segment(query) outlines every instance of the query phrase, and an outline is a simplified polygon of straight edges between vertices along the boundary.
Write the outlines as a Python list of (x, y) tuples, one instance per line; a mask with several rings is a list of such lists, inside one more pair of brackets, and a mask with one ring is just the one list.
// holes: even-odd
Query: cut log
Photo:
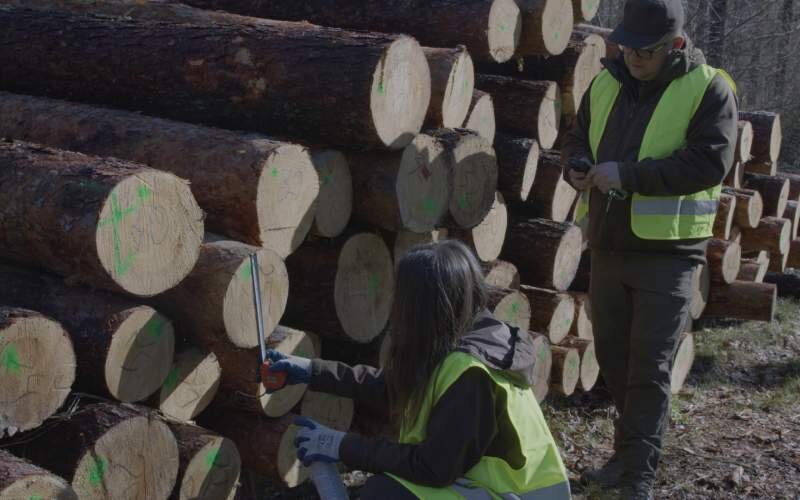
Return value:
[(37, 438), (10, 447), (12, 452), (68, 480), (79, 498), (106, 499), (133, 498), (166, 499), (174, 487), (179, 465), (178, 445), (170, 429), (152, 410), (132, 406), (97, 403), (85, 407), (37, 431)]
[(353, 0), (314, 0), (299, 2), (292, 0), (278, 0), (267, 2), (254, 2), (247, 0), (187, 0), (187, 4), (207, 9), (224, 9), (242, 14), (272, 19), (282, 19), (296, 21), (308, 21), (319, 25), (392, 33), (408, 33), (427, 45), (437, 47), (451, 47), (464, 43), (473, 56), (481, 60), (505, 61), (512, 57), (518, 45), (521, 22), (520, 11), (512, 0), (392, 0), (377, 2), (364, 2)]
[(591, 273), (591, 252), (588, 248), (584, 248), (582, 251), (578, 268), (575, 278), (569, 288), (570, 291), (576, 291), (588, 293), (589, 289)]
[(791, 241), (791, 222), (787, 219), (775, 217), (764, 217), (755, 229), (742, 229), (742, 249), (747, 252), (752, 251), (766, 250), (772, 253), (784, 255), (788, 252)]
[(782, 139), (782, 135), (780, 114), (762, 111), (750, 112), (745, 112), (739, 111), (739, 119), (751, 122), (753, 129), (753, 140), (751, 154), (754, 160), (763, 161), (777, 162), (780, 152)]
[(579, 387), (584, 391), (591, 391), (597, 381), (600, 371), (599, 364), (596, 357), (594, 341), (570, 336), (565, 339), (561, 345), (563, 347), (577, 349), (580, 355), (580, 370)]
[(527, 298), (530, 304), (531, 314), (531, 329), (546, 335), (549, 341), (554, 344), (560, 343), (567, 337), (574, 322), (576, 307), (573, 297), (569, 294), (525, 285), (521, 285), (520, 290)]
[(744, 168), (741, 162), (734, 162), (734, 163), (723, 181), (723, 185), (737, 189), (741, 188), (743, 184)]
[(729, 240), (737, 243), (741, 245), (742, 238), (741, 231), (740, 227), (736, 226), (732, 226)]
[[(117, 16), (88, 15), (49, 7), (66, 4), (79, 10), (83, 1), (36, 2), (43, 12), (21, 7), (4, 7), (0, 12), (2, 43), (7, 48), (0, 62), (13, 70), (4, 71), (0, 80), (5, 89), (15, 92), (113, 105), (189, 122), (210, 124), (233, 129), (284, 134), (332, 144), (402, 149), (422, 127), (430, 98), (430, 72), (423, 52), (417, 41), (409, 37), (363, 32), (355, 33), (303, 23), (292, 23), (209, 12), (175, 3), (138, 2), (138, 9), (130, 9), (130, 2), (95, 2), (90, 12), (125, 13)], [(162, 50), (181, 39), (181, 50)], [(40, 64), (44, 60), (59, 60), (61, 65)], [(48, 34), (58, 31), (58, 42)]]
[(519, 269), (522, 282), (537, 286), (563, 291), (567, 289), (574, 278), (581, 258), (581, 230), (572, 224), (543, 219), (523, 218), (512, 218), (503, 251), (503, 260), (514, 262)]
[(312, 152), (312, 161), (318, 177), (319, 185), (319, 194), (314, 212), (314, 220), (311, 230), (316, 235), (331, 238), (338, 236), (344, 231), (351, 216), (353, 205), (353, 189), (350, 169), (346, 158), (341, 152), (334, 150), (317, 150)]
[(760, 283), (762, 282), (768, 270), (770, 262), (770, 254), (766, 251), (758, 251), (756, 255), (750, 258), (743, 258), (741, 264), (740, 271), (737, 277), (737, 280), (742, 281), (748, 281)]
[(570, 292), (569, 295), (573, 298), (575, 305), (575, 314), (568, 334), (579, 339), (590, 340), (594, 339), (592, 323), (591, 306), (591, 302), (588, 293), (578, 292)]
[(790, 184), (787, 179), (759, 174), (745, 174), (744, 179), (744, 187), (756, 190), (761, 194), (763, 200), (764, 210), (764, 216), (773, 217), (781, 217), (785, 211), (786, 205), (789, 199), (790, 189)]
[(304, 396), (301, 404), (300, 415), (308, 417), (328, 427), (345, 432), (349, 430), (351, 426), (354, 414), (354, 403), (352, 399), (338, 396), (331, 394), (308, 390)]
[(789, 180), (790, 185), (789, 192), (789, 199), (792, 200), (798, 199), (800, 196), (800, 174), (795, 174), (787, 172), (779, 172), (775, 175), (779, 178)]
[(574, 29), (582, 32), (599, 35), (604, 39), (606, 46), (605, 58), (615, 59), (621, 54), (620, 49), (618, 44), (609, 41), (608, 38), (613, 29), (601, 27), (583, 23), (576, 25)]
[(431, 73), (431, 98), (425, 123), (426, 128), (456, 128), (461, 126), (466, 118), (471, 104), (475, 78), (473, 62), (466, 48), (461, 45), (455, 48), (423, 48)]
[[(222, 369), (221, 385), (212, 405), (217, 409), (232, 409), (274, 417), (279, 417), (289, 412), (302, 398), (307, 388), (306, 384), (287, 385), (281, 390), (269, 394), (257, 379), (257, 369), (259, 365), (259, 348), (242, 349), (224, 345), (219, 345), (213, 348)], [(303, 332), (279, 325), (270, 335), (267, 340), (268, 347), (285, 354), (315, 359), (318, 355), (310, 337)]]
[(566, 396), (570, 396), (574, 392), (580, 377), (580, 355), (577, 349), (558, 346), (551, 346), (552, 356), (552, 372), (550, 384), (551, 389), (557, 393)]
[(574, 23), (576, 24), (589, 21), (595, 17), (600, 5), (600, 0), (572, 0), (574, 17)]
[(471, 229), (465, 229), (458, 227), (452, 227), (448, 228), (449, 237), (458, 239), (466, 243), (475, 253), (481, 262), (490, 262), (495, 260), (499, 257), (505, 240), (508, 221), (508, 212), (505, 202), (501, 193), (497, 191), (495, 200), (490, 211), (480, 224)]
[(711, 277), (708, 264), (698, 264), (695, 268), (692, 279), (692, 287), (693, 291), (690, 306), (690, 317), (693, 319), (699, 319), (704, 311), (707, 304), (710, 287)]
[(520, 291), (509, 289), (490, 289), (488, 308), (493, 314), (495, 318), (508, 324), (516, 327), (524, 331), (528, 331), (530, 327), (532, 314), (531, 305), (524, 293)]
[(671, 394), (677, 394), (681, 391), (694, 363), (695, 354), (693, 334), (684, 332), (681, 336), (678, 342), (678, 347), (672, 364), (671, 381)]
[[(19, 307), (32, 308), (60, 322), (70, 335), (77, 361), (76, 387), (83, 391), (128, 402), (141, 401), (157, 391), (167, 376), (173, 359), (174, 347), (173, 327), (171, 321), (152, 308), (104, 291), (67, 286), (58, 278), (3, 266), (0, 270), (0, 303)], [(54, 367), (62, 365), (54, 361), (49, 363)], [(60, 383), (56, 387), (69, 387)], [(63, 356), (68, 356), (65, 346)], [(54, 344), (53, 349), (60, 348)]]
[(190, 274), (176, 287), (156, 297), (153, 301), (179, 325), (183, 332), (197, 344), (212, 351), (215, 343), (227, 342), (239, 347), (247, 348), (257, 346), (258, 342), (253, 301), (250, 255), (257, 252), (259, 263), (259, 282), (261, 289), (265, 333), (272, 331), (282, 316), (287, 302), (289, 287), (289, 278), (282, 258), (270, 249), (256, 247), (239, 242), (222, 240), (203, 243), (197, 264)]
[(780, 297), (790, 297), (795, 299), (800, 298), (800, 274), (795, 268), (782, 273), (774, 272), (768, 272), (765, 278), (764, 282), (772, 284), (777, 287), (777, 292)]
[(733, 224), (735, 214), (737, 198), (735, 196), (725, 193), (721, 193), (720, 197), (713, 229), (713, 236), (718, 239), (725, 240), (729, 239), (731, 228)]
[(491, 144), (494, 142), (496, 130), (496, 120), (494, 103), (490, 93), (474, 90), (469, 112), (463, 126), (463, 128), (477, 132), (480, 136), (484, 138)]
[(733, 318), (743, 320), (765, 321), (770, 322), (774, 319), (777, 295), (775, 285), (770, 284), (736, 281), (731, 284), (717, 283), (712, 283), (707, 306), (704, 315), (710, 317)]
[(489, 212), (494, 202), (498, 178), (498, 167), (495, 152), (491, 144), (475, 132), (461, 129), (440, 129), (429, 132), (442, 147), (449, 172), (448, 181), (450, 186), (449, 219), (464, 228), (471, 228), (481, 223)]
[(749, 189), (737, 189), (724, 187), (722, 191), (725, 194), (735, 196), (737, 200), (734, 209), (734, 217), (733, 224), (741, 228), (755, 228), (758, 224), (763, 215), (763, 201), (761, 195), (758, 191)]
[(720, 281), (729, 284), (736, 280), (739, 273), (741, 262), (742, 247), (738, 243), (714, 238), (709, 240), (706, 254), (710, 273), (710, 277), (712, 281)]
[(791, 221), (792, 228), (791, 233), (791, 239), (793, 240), (798, 237), (798, 226), (800, 226), (800, 202), (794, 200), (790, 200), (787, 204), (783, 217)]
[(288, 325), (312, 331), (323, 337), (346, 339), (362, 343), (369, 342), (381, 332), (386, 324), (391, 309), (394, 287), (394, 267), (389, 251), (382, 239), (374, 234), (360, 233), (350, 237), (327, 242), (307, 242), (286, 260), (290, 281), (290, 296), (284, 322)]
[(539, 161), (540, 149), (536, 139), (519, 138), (501, 134), (496, 137), (494, 145), (497, 157), (499, 170), (498, 181), (498, 189), (503, 195), (508, 203), (513, 206), (527, 201), (536, 177)]
[(793, 239), (790, 245), (789, 257), (787, 262), (787, 266), (794, 269), (800, 269), (800, 239)]
[(559, 55), (565, 50), (573, 28), (574, 18), (572, 3), (568, 0), (516, 0), (522, 16), (522, 30), (516, 55)]
[(532, 389), (536, 398), (540, 402), (545, 399), (550, 389), (550, 380), (553, 363), (553, 358), (550, 344), (545, 336), (534, 332), (530, 332), (534, 342), (533, 350), (535, 357)]
[(0, 122), (0, 135), (63, 149), (101, 156), (109, 156), (144, 163), (153, 168), (170, 172), (189, 181), (192, 192), (207, 216), (206, 225), (209, 230), (255, 245), (269, 247), (285, 256), (303, 241), (314, 218), (317, 197), (320, 190), (309, 153), (302, 147), (261, 136), (250, 135), (154, 118), (135, 113), (47, 99), (0, 93), (0, 115), (16, 117)]
[(746, 163), (743, 163), (745, 173), (763, 174), (761, 175), (775, 176), (777, 172), (777, 163), (767, 162), (750, 161)]
[(436, 242), (449, 238), (448, 229), (444, 228), (423, 233), (416, 233), (409, 231), (401, 231), (394, 235), (393, 245), (392, 243), (395, 270), (399, 265), (400, 261), (408, 252), (412, 248), (419, 245)]
[(169, 422), (169, 426), (177, 441), (179, 453), (179, 467), (176, 485), (171, 498), (175, 500), (233, 500), (236, 494), (241, 467), (241, 460), (236, 445), (229, 439), (195, 425), (173, 422)]
[(236, 444), (241, 458), (242, 467), (254, 471), (290, 488), (303, 483), (309, 476), (309, 472), (299, 461), (294, 443), (298, 428), (293, 422), (297, 415), (289, 414), (276, 418), (240, 412), (224, 411), (226, 412), (211, 412), (202, 416), (200, 422), (203, 426), (213, 430), (230, 439)]
[(788, 263), (789, 257), (788, 253), (783, 254), (775, 253), (771, 253), (768, 265), (768, 271), (770, 272), (783, 273), (786, 269)]
[[(58, 410), (64, 402), (75, 379), (76, 357), (68, 334), (59, 323), (37, 312), (21, 308), (0, 305), (0, 403), (0, 438), (38, 427)], [(0, 471), (0, 492), (10, 484), (4, 484)]]
[(537, 81), (519, 80), (507, 77), (488, 75), (478, 75), (476, 84), (479, 89), (491, 93), (496, 112), (495, 117), (498, 130), (523, 137), (536, 138), (542, 148), (548, 149), (553, 146), (558, 135), (561, 112), (561, 95), (557, 84), (552, 81)]
[(75, 492), (65, 480), (29, 462), (19, 458), (4, 450), (0, 449), (0, 498), (12, 500), (34, 500), (38, 499), (77, 500)]
[(40, 267), (100, 287), (145, 296), (159, 293), (175, 285), (190, 271), (196, 260), (203, 231), (202, 212), (194, 200), (187, 183), (171, 174), (150, 169), (144, 165), (50, 149), (21, 142), (2, 142), (0, 148), (0, 207), (0, 257), (20, 264)]
[(562, 171), (561, 156), (559, 152), (551, 150), (542, 150), (539, 156), (539, 162), (535, 179), (529, 197), (524, 203), (516, 205), (517, 212), (523, 214), (552, 220), (558, 222), (564, 222), (569, 218), (578, 192), (563, 179)]
[(753, 141), (753, 129), (752, 125), (749, 121), (739, 120), (738, 123), (738, 130), (734, 161), (744, 163), (750, 161)]
[(496, 260), (491, 262), (483, 264), (486, 284), (491, 287), (511, 289), (520, 289), (520, 282), (519, 273), (515, 265), (509, 262), (500, 260)]
[(201, 348), (189, 346), (179, 351), (159, 393), (157, 403), (159, 410), (168, 417), (180, 421), (191, 421), (206, 408), (214, 398), (220, 385), (221, 373), (221, 368), (215, 354)]

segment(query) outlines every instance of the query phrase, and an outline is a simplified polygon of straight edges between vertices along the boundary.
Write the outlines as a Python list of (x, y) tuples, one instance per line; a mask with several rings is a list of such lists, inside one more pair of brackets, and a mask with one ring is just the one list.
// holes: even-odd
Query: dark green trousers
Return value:
[(628, 254), (624, 255), (593, 251), (591, 262), (591, 308), (596, 351), (602, 376), (611, 393), (619, 415), (615, 425), (615, 450), (620, 454), (626, 469), (622, 480), (654, 479), (669, 414), (671, 368), (679, 337), (686, 325), (692, 291), (692, 274), (697, 263), (685, 258)]

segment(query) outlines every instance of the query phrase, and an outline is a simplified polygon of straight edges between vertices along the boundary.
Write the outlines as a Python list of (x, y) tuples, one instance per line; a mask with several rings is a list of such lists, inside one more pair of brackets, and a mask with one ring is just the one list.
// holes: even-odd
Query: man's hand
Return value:
[(622, 190), (621, 182), (619, 170), (619, 164), (616, 162), (605, 162), (598, 165), (589, 172), (589, 182), (596, 187), (603, 193), (608, 193), (611, 189)]
[(579, 159), (570, 159), (568, 162), (568, 174), (570, 183), (579, 191), (583, 191), (591, 188), (592, 185), (588, 174), (592, 166), (592, 162), (586, 157)]

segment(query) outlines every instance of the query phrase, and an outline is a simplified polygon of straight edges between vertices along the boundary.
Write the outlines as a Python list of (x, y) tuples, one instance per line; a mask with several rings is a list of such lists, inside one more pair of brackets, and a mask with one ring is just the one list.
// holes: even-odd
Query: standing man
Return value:
[(592, 254), (591, 279), (592, 318), (601, 372), (620, 416), (615, 422), (614, 455), (601, 469), (584, 472), (582, 479), (606, 487), (621, 487), (622, 499), (650, 499), (669, 413), (671, 365), (677, 342), (687, 322), (693, 270), (704, 261), (707, 239), (711, 237), (722, 181), (732, 164), (737, 133), (738, 108), (732, 83), (727, 74), (705, 64), (702, 53), (692, 47), (683, 33), (684, 11), (680, 0), (627, 0), (622, 24), (609, 35), (609, 42), (621, 45), (622, 53), (617, 60), (604, 60), (605, 70), (598, 75), (581, 103), (575, 128), (567, 135), (563, 157), (592, 165), (588, 172), (570, 165), (564, 175), (582, 193), (575, 220), (588, 224), (587, 233)]

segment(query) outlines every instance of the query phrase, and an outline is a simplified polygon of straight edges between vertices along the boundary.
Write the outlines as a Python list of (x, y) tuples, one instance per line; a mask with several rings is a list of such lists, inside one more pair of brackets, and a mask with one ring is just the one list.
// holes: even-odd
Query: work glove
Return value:
[(311, 359), (292, 355), (286, 355), (270, 348), (267, 352), (267, 357), (270, 362), (269, 373), (285, 372), (287, 374), (286, 385), (301, 384), (306, 384), (310, 382), (312, 373), (312, 364)]
[(620, 191), (622, 187), (621, 182), (619, 163), (615, 162), (605, 162), (598, 165), (589, 172), (589, 181), (602, 192), (607, 193), (612, 190)]
[(303, 465), (308, 466), (314, 461), (333, 462), (339, 461), (339, 450), (341, 442), (345, 435), (345, 432), (337, 431), (324, 426), (309, 418), (305, 417), (297, 417), (293, 423), (301, 427), (297, 434), (294, 442), (297, 449), (297, 455)]

